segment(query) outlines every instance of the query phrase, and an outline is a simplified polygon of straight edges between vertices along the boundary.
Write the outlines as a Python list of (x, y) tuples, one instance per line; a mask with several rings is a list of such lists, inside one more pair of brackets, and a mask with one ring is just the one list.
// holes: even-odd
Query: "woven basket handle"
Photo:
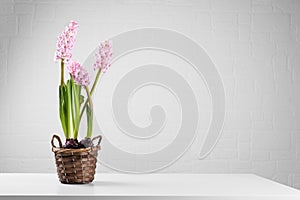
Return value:
[(100, 143), (102, 139), (102, 136), (101, 135), (97, 135), (99, 136), (95, 136), (92, 140), (92, 144), (95, 140), (99, 139), (97, 145), (95, 146), (100, 146)]
[(62, 143), (60, 137), (56, 135), (53, 135), (51, 141), (51, 143), (52, 147), (57, 148), (54, 143), (54, 139), (56, 139), (57, 140), (59, 144), (59, 148), (63, 147), (62, 146)]

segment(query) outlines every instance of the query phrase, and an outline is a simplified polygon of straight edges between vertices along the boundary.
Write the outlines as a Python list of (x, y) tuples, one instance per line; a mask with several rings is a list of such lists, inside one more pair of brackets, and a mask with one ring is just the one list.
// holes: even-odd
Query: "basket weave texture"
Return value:
[[(93, 182), (96, 168), (98, 152), (101, 149), (100, 144), (102, 138), (100, 135), (92, 139), (92, 141), (99, 139), (98, 144), (95, 146), (84, 148), (74, 149), (62, 148), (62, 144), (60, 139), (58, 135), (53, 135), (51, 142), (52, 146), (52, 151), (54, 152), (57, 171), (58, 177), (61, 183), (70, 184), (83, 184)], [(54, 146), (54, 139), (57, 139), (59, 143), (59, 147)]]

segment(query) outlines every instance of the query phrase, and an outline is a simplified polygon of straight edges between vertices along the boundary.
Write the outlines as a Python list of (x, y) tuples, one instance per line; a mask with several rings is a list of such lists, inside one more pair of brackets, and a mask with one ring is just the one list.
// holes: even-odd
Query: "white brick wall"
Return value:
[[(193, 146), (178, 162), (161, 172), (224, 173), (255, 173), (295, 187), (300, 188), (300, 83), (300, 2), (296, 0), (213, 0), (187, 1), (183, 0), (165, 1), (139, 1), (135, 0), (117, 1), (73, 1), (31, 0), (25, 1), (1, 0), (0, 5), (0, 144), (0, 172), (54, 172), (55, 168), (49, 142), (52, 133), (60, 131), (57, 109), (57, 85), (59, 77), (59, 70), (53, 60), (56, 38), (62, 29), (70, 19), (77, 20), (81, 25), (74, 55), (82, 63), (99, 41), (127, 30), (145, 27), (159, 27), (179, 31), (192, 38), (204, 47), (220, 72), (226, 92), (227, 111), (223, 135), (213, 152), (204, 160), (197, 159), (197, 147)], [(99, 165), (98, 171), (111, 172), (108, 168)]]

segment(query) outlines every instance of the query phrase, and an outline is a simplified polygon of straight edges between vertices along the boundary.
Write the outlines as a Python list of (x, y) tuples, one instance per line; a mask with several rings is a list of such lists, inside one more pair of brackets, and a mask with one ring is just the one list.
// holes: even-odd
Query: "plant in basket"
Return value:
[[(101, 135), (97, 136), (92, 139), (93, 131), (93, 105), (92, 96), (99, 79), (101, 72), (105, 73), (111, 65), (112, 55), (112, 45), (111, 41), (105, 41), (100, 43), (95, 56), (94, 70), (97, 72), (91, 88), (89, 87), (90, 83), (90, 77), (88, 73), (81, 64), (73, 59), (72, 52), (75, 44), (78, 27), (78, 23), (72, 20), (58, 38), (57, 43), (57, 48), (55, 54), (55, 61), (59, 61), (61, 74), (59, 88), (59, 113), (62, 129), (64, 133), (66, 141), (64, 145), (63, 145), (59, 136), (53, 135), (51, 142), (52, 146), (52, 151), (54, 152), (59, 180), (63, 183), (88, 183), (93, 181), (94, 177), (97, 160), (97, 154), (100, 149)], [(78, 134), (81, 121), (84, 114), (86, 114), (87, 128), (85, 137), (82, 140), (78, 141)], [(69, 73), (68, 80), (65, 83), (65, 71)], [(59, 147), (56, 147), (54, 143), (54, 139), (58, 140)], [(98, 140), (96, 145), (92, 142)]]

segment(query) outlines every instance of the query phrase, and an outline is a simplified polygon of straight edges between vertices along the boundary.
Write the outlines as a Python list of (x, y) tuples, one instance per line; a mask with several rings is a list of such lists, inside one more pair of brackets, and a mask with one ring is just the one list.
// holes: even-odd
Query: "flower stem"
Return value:
[(92, 95), (96, 86), (100, 76), (101, 72), (101, 68), (99, 68), (98, 72), (97, 72), (95, 80), (91, 89), (91, 95)]
[(89, 90), (88, 86), (85, 86), (85, 88), (87, 95), (88, 99), (87, 97), (91, 111), (93, 111), (93, 106), (91, 94), (89, 91)]
[[(98, 73), (97, 71), (96, 77), (93, 84), (90, 92), (90, 96), (92, 96), (94, 91), (99, 79), (101, 72), (101, 68), (99, 68)], [(81, 120), (85, 109), (87, 105), (88, 101), (88, 99), (87, 99), (84, 104), (81, 111), (80, 115), (79, 124)]]
[(61, 86), (64, 85), (64, 62), (62, 58), (61, 61), (61, 83), (60, 84)]
[(85, 86), (85, 88), (87, 95), (89, 104), (86, 108), (87, 120), (87, 134), (86, 136), (87, 138), (91, 138), (92, 137), (93, 127), (93, 107), (91, 95), (89, 91), (88, 86)]

